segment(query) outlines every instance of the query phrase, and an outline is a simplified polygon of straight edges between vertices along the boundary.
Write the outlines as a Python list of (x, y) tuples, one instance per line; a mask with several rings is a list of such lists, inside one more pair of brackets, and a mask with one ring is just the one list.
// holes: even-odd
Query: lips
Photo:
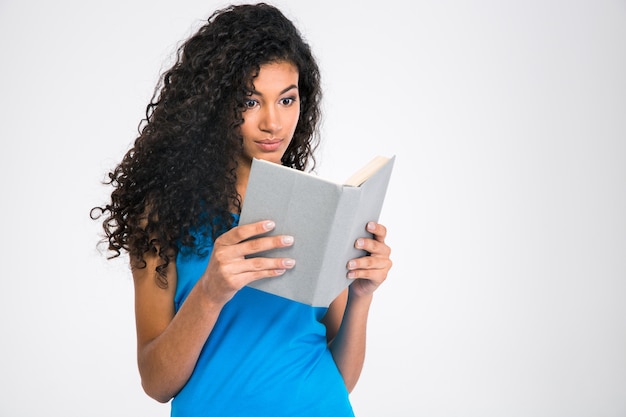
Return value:
[(268, 140), (257, 141), (255, 142), (260, 149), (266, 152), (271, 152), (277, 150), (280, 146), (282, 142), (282, 139), (266, 139)]

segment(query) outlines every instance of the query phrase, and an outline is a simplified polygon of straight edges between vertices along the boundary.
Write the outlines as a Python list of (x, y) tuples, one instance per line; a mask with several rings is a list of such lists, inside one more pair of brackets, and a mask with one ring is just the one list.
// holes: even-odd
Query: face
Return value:
[(281, 159), (291, 141), (297, 125), (300, 113), (300, 100), (298, 86), (299, 73), (296, 66), (287, 62), (276, 62), (267, 64), (261, 66), (258, 76), (253, 80), (254, 90), (245, 102), (245, 109), (242, 114), (244, 122), (240, 127), (243, 138), (243, 153), (240, 162), (250, 164), (253, 158), (266, 160), (281, 164)]

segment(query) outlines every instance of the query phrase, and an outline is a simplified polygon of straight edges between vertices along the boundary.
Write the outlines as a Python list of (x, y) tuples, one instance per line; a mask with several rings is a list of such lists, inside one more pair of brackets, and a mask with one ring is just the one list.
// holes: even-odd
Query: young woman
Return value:
[(271, 219), (248, 225), (238, 225), (239, 214), (245, 195), (252, 157), (303, 170), (314, 164), (321, 96), (319, 70), (309, 48), (294, 25), (274, 6), (260, 4), (232, 6), (214, 13), (203, 26), (180, 47), (176, 64), (165, 73), (149, 105), (138, 137), (119, 165), (109, 174), (109, 184), (113, 186), (110, 203), (94, 209), (101, 212), (106, 239), (113, 256), (129, 253), (135, 289), (138, 365), (145, 392), (160, 402), (172, 401), (172, 416), (334, 416), (353, 416), (348, 394), (357, 383), (364, 361), (367, 318), (374, 291), (385, 280), (392, 264), (384, 226), (370, 221), (355, 244), (369, 255), (348, 261), (348, 276), (355, 281), (327, 308), (312, 307), (247, 287), (251, 281), (280, 276), (298, 260), (270, 257), (247, 259), (246, 255), (294, 244), (294, 236), (264, 236), (276, 226)]

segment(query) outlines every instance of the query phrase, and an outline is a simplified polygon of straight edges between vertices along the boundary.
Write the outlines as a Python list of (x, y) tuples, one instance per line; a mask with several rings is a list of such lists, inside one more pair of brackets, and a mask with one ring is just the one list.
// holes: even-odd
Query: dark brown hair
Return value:
[(160, 286), (167, 286), (165, 268), (183, 246), (202, 251), (191, 231), (202, 229), (214, 238), (233, 224), (232, 207), (240, 211), (241, 201), (236, 189), (236, 157), (241, 150), (242, 142), (238, 127), (242, 122), (243, 105), (254, 79), (263, 63), (287, 61), (298, 67), (301, 113), (293, 138), (282, 160), (283, 165), (302, 170), (315, 166), (313, 153), (319, 142), (318, 133), (321, 94), (319, 69), (308, 45), (291, 21), (276, 8), (260, 2), (253, 5), (237, 5), (216, 11), (200, 29), (179, 47), (175, 64), (164, 73), (146, 110), (146, 117), (139, 125), (139, 136), (120, 162), (109, 174), (105, 183), (113, 187), (110, 202), (92, 210), (91, 215), (95, 220), (103, 217), (104, 241), (113, 259), (126, 250), (136, 265), (144, 265), (143, 256), (147, 251), (157, 252), (164, 262), (156, 269)]

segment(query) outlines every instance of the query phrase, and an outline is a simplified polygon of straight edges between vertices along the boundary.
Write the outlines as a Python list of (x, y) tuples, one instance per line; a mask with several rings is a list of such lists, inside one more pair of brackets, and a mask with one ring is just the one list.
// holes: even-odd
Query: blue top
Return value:
[[(188, 382), (172, 401), (171, 417), (206, 417), (210, 416), (253, 417), (350, 417), (354, 416), (345, 385), (327, 346), (325, 327), (320, 321), (328, 308), (310, 306), (244, 286), (224, 307), (202, 350), (195, 368)], [(177, 258), (177, 283), (175, 303), (177, 311), (205, 269), (213, 246), (211, 241), (205, 257), (181, 251)]]

